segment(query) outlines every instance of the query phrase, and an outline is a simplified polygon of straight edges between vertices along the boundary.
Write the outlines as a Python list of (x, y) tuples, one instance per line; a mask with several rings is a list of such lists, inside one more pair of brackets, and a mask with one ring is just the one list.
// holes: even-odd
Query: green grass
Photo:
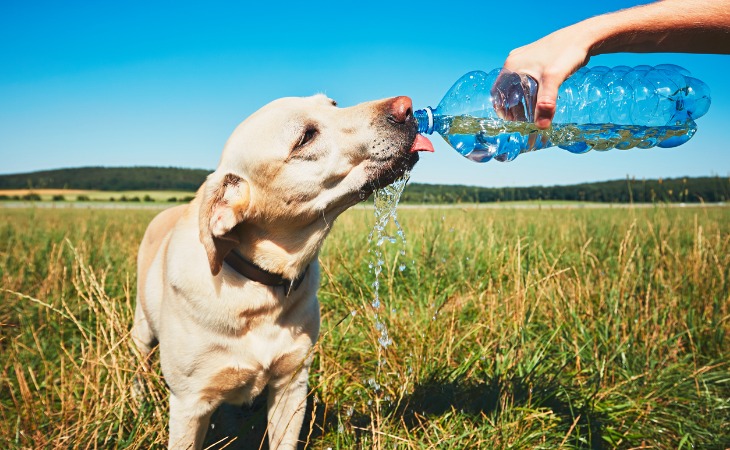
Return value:
[[(377, 342), (367, 237), (374, 220), (370, 209), (353, 209), (339, 219), (321, 254), (322, 332), (310, 378), (309, 406), (302, 437), (308, 448), (487, 448), (589, 448), (725, 449), (730, 443), (730, 208), (653, 208), (637, 209), (402, 209), (399, 215), (408, 240), (405, 258), (396, 244), (385, 247), (386, 266), (380, 280), (381, 318), (395, 343), (385, 350)], [(0, 448), (162, 448), (166, 442), (167, 394), (158, 369), (145, 374), (128, 338), (134, 307), (136, 248), (153, 211), (5, 209), (0, 227), (0, 325)], [(255, 403), (238, 438), (258, 448), (266, 427), (262, 405)], [(142, 375), (151, 399), (138, 406), (130, 397), (134, 375)], [(404, 261), (409, 266), (403, 273), (396, 268)]]

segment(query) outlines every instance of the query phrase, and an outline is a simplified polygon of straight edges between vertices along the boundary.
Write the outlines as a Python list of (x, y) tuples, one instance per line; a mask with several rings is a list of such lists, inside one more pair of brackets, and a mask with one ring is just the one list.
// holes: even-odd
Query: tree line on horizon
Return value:
[(611, 203), (653, 203), (660, 202), (683, 203), (715, 203), (730, 201), (730, 177), (686, 177), (665, 179), (627, 179), (569, 185), (491, 188), (459, 185), (436, 185), (415, 183), (408, 186), (401, 197), (401, 202), (430, 204), (439, 203), (487, 203), (511, 201), (577, 201)]
[[(409, 184), (401, 198), (401, 202), (421, 204), (454, 203), (485, 203), (509, 201), (576, 201), (622, 203), (651, 203), (658, 202), (713, 203), (730, 201), (730, 177), (693, 177), (658, 179), (627, 179), (569, 185), (492, 188), (460, 185), (442, 185), (415, 183)], [(62, 169), (18, 174), (0, 175), (0, 189), (76, 189), (110, 191), (167, 190), (195, 192), (211, 171), (204, 169), (189, 169), (169, 167), (86, 167), (82, 168)]]
[(169, 167), (82, 167), (4, 175), (0, 175), (0, 189), (72, 189), (114, 191), (158, 190), (196, 191), (212, 171), (203, 169), (192, 169)]

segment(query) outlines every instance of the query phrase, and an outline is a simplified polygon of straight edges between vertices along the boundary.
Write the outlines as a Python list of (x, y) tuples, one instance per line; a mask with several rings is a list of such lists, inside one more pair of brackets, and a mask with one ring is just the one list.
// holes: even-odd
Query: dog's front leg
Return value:
[(304, 366), (293, 375), (288, 375), (271, 381), (269, 385), (268, 408), (268, 427), (269, 445), (272, 450), (297, 449), (298, 438), (304, 418), (306, 403), (308, 370), (308, 366)]
[(201, 450), (210, 419), (213, 411), (206, 411), (211, 408), (200, 409), (206, 405), (196, 404), (199, 402), (191, 402), (170, 393), (170, 404), (169, 449), (182, 450)]

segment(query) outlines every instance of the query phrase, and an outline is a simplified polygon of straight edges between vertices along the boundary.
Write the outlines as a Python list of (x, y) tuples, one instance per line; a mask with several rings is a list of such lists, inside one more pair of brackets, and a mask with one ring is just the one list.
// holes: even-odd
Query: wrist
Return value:
[(583, 33), (581, 37), (586, 44), (586, 52), (588, 57), (595, 56), (601, 54), (619, 52), (621, 44), (617, 41), (624, 32), (624, 27), (619, 17), (614, 17), (616, 14), (610, 14), (593, 17), (580, 23)]

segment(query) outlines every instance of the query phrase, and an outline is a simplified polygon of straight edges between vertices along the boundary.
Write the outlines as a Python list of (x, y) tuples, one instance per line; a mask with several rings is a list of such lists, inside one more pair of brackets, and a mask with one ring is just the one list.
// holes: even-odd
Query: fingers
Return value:
[(500, 72), (491, 89), (491, 95), (492, 99), (493, 107), (499, 118), (506, 120), (512, 120), (507, 115), (507, 110), (504, 106), (504, 97), (500, 88), (504, 82), (503, 80), (504, 76), (504, 72)]
[(549, 128), (556, 111), (556, 106), (559, 87), (564, 78), (543, 74), (538, 85), (537, 99), (535, 109), (535, 123), (538, 128), (543, 129)]
[[(531, 90), (523, 81), (526, 76), (503, 69), (493, 86), (491, 91), (495, 110), (500, 118), (510, 121), (528, 121), (531, 117), (538, 128), (545, 129), (550, 127), (555, 113), (559, 86), (565, 77), (543, 74), (538, 78), (533, 78), (533, 83), (537, 80), (537, 92), (535, 97), (529, 98)], [(527, 105), (525, 101), (534, 102), (534, 110)], [(531, 110), (535, 116), (530, 117), (526, 108)]]
[(526, 121), (527, 118), (524, 101), (525, 94), (521, 78), (519, 74), (503, 69), (492, 87), (491, 91), (494, 109), (502, 119), (510, 121)]

